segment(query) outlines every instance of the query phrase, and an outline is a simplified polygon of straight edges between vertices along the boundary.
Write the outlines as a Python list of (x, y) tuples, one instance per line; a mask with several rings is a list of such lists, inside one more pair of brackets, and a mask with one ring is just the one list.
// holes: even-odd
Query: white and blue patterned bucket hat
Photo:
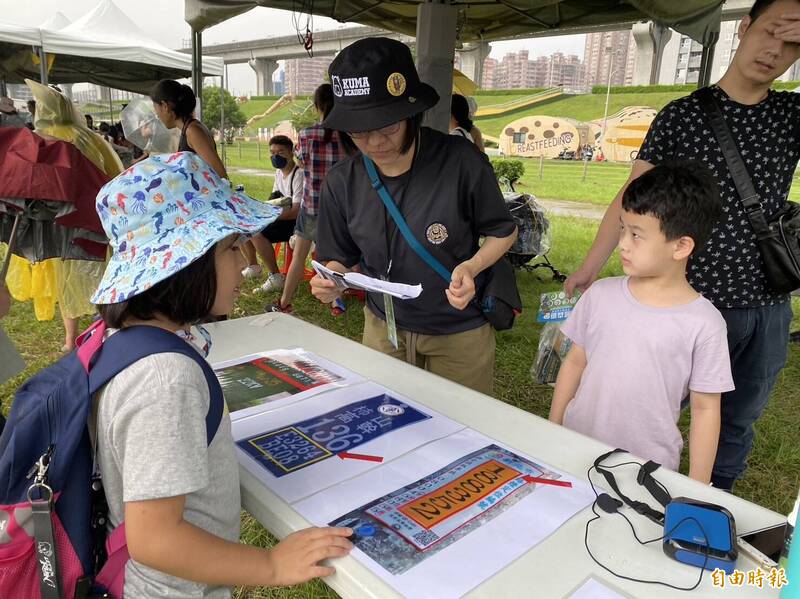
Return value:
[(97, 195), (96, 208), (113, 251), (102, 280), (91, 301), (95, 304), (113, 304), (127, 300), (169, 277), (201, 257), (219, 241), (231, 234), (256, 234), (278, 218), (280, 210), (232, 190), (229, 182), (220, 178), (208, 164), (193, 152), (179, 152), (174, 154), (153, 156), (131, 167), (105, 185)]

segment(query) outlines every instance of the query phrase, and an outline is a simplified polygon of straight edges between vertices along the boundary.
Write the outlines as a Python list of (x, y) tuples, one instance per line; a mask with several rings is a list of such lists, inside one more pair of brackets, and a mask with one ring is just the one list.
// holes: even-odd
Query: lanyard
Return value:
[[(391, 248), (393, 247), (398, 229), (397, 225), (390, 233), (389, 227), (390, 218), (386, 207), (384, 204), (384, 238), (386, 243), (387, 265), (385, 273), (385, 280), (390, 280), (392, 263)], [(395, 202), (399, 210), (402, 203), (411, 184), (413, 172), (419, 150), (421, 136), (418, 135), (415, 141), (414, 153), (413, 153), (411, 166), (407, 172), (400, 176), (406, 178), (400, 190), (400, 194), (397, 201)]]

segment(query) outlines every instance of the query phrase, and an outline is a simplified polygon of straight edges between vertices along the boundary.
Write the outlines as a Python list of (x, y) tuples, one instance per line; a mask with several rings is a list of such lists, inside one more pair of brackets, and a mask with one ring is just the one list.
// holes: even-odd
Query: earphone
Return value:
[[(652, 462), (643, 465), (638, 462), (630, 461), (611, 466), (599, 467), (600, 462), (615, 452), (610, 452), (597, 459), (587, 472), (587, 479), (596, 498), (591, 507), (594, 517), (588, 520), (585, 526), (584, 543), (587, 552), (592, 560), (607, 572), (618, 578), (638, 583), (659, 585), (682, 591), (690, 591), (695, 589), (701, 584), (709, 556), (709, 538), (702, 524), (696, 518), (686, 517), (680, 520), (668, 531), (656, 538), (645, 541), (640, 539), (632, 522), (621, 510), (626, 503), (637, 512), (662, 525), (664, 518), (658, 519), (658, 512), (645, 503), (631, 500), (620, 492), (610, 472), (606, 470), (634, 464), (640, 468), (637, 480), (652, 492), (651, 487), (660, 487), (659, 494), (663, 493), (662, 497), (669, 497), (669, 493), (661, 483), (650, 475), (655, 468), (649, 466)], [(706, 547), (699, 577), (692, 587), (680, 587), (664, 581), (657, 580), (639, 579), (616, 572), (598, 560), (589, 547), (589, 533), (590, 525), (602, 517), (597, 511), (598, 506), (604, 513), (617, 514), (623, 517), (628, 524), (637, 542), (643, 546), (661, 541), (670, 536), (686, 522), (694, 522), (702, 533)], [(605, 493), (598, 493), (591, 477), (592, 469), (602, 474), (618, 494), (627, 501), (623, 501)]]

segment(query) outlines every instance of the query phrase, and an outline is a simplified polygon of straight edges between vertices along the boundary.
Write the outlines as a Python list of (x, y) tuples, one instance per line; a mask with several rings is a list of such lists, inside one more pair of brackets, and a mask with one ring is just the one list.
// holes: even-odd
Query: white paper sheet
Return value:
[[(391, 552), (386, 552), (384, 566), (375, 560), (357, 546), (351, 554), (398, 591), (408, 597), (441, 599), (461, 596), (500, 570), (551, 534), (568, 519), (590, 504), (594, 497), (588, 485), (581, 480), (559, 471), (470, 429), (466, 429), (419, 448), (387, 464), (300, 501), (293, 507), (316, 525), (326, 525), (333, 522), (349, 525), (342, 518), (376, 500), (417, 482), (473, 453), (493, 445), (506, 449), (542, 468), (547, 474), (572, 484), (571, 489), (537, 483), (505, 505), (495, 504), (496, 511), (468, 520), (453, 541), (410, 566), (401, 563), (397, 570), (407, 569), (394, 575), (386, 568), (395, 566)], [(351, 519), (354, 525), (363, 526), (364, 520)], [(454, 516), (462, 510), (453, 510)]]
[(573, 593), (569, 595), (569, 599), (626, 599), (626, 596), (621, 594), (607, 586), (595, 578), (590, 577)]
[(312, 260), (312, 266), (317, 273), (324, 278), (333, 282), (341, 289), (351, 288), (387, 294), (400, 299), (414, 299), (422, 293), (422, 284), (412, 285), (385, 281), (354, 272), (340, 273), (330, 269), (318, 262)]
[[(214, 364), (213, 368), (217, 373), (233, 420), (272, 410), (319, 394), (331, 389), (344, 387), (362, 382), (364, 378), (326, 359), (299, 348), (274, 350), (253, 354)], [(255, 367), (254, 362), (262, 367)]]
[[(232, 428), (240, 463), (269, 488), (289, 503), (294, 502), (372, 469), (385, 466), (393, 460), (415, 448), (463, 429), (462, 425), (375, 383), (366, 382), (353, 386), (334, 390), (272, 411), (234, 420)], [(373, 398), (381, 398), (373, 401), (387, 407), (380, 413), (374, 410), (369, 416), (359, 417), (356, 406)], [(381, 457), (383, 462), (339, 458), (343, 451), (363, 456)], [(380, 426), (394, 420), (396, 426), (389, 423), (385, 429)], [(404, 424), (414, 417), (416, 421)]]

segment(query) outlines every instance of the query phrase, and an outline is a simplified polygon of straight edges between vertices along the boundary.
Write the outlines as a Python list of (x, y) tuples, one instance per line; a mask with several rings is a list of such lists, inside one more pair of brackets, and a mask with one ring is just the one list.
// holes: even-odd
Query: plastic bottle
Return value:
[(800, 599), (800, 539), (792, 543), (798, 513), (800, 506), (800, 492), (788, 519), (785, 540), (779, 563), (779, 567), (785, 569), (785, 574), (789, 584), (783, 587), (780, 595), (780, 599)]

